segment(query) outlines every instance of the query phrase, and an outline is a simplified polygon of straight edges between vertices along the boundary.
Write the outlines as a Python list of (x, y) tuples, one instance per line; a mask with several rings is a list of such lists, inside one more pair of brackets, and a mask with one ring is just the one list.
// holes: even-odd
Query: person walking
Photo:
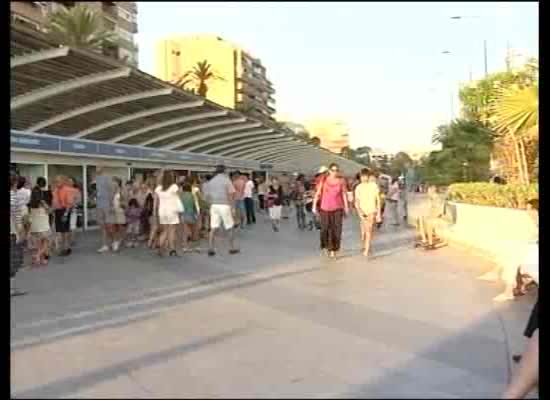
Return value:
[(45, 177), (38, 177), (35, 188), (32, 190), (29, 204), (29, 208), (31, 221), (30, 232), (33, 245), (34, 253), (32, 257), (32, 263), (34, 266), (47, 265), (49, 260), (49, 240), (51, 233), (51, 229), (49, 219), (50, 212), (52, 204), (52, 195), (47, 186)]
[(112, 189), (112, 197), (110, 207), (110, 211), (106, 218), (106, 222), (113, 241), (112, 244), (112, 249), (114, 252), (118, 252), (123, 241), (126, 235), (125, 229), (126, 221), (125, 209), (127, 208), (127, 203), (126, 192), (123, 190), (122, 181), (119, 177), (113, 177), (111, 181)]
[(291, 194), (291, 198), (294, 202), (298, 227), (301, 231), (306, 229), (305, 199), (306, 188), (305, 185), (305, 178), (301, 173), (296, 179)]
[(256, 220), (254, 206), (254, 192), (255, 186), (253, 181), (249, 175), (245, 175), (247, 180), (245, 184), (244, 193), (244, 199), (246, 211), (247, 225), (249, 226), (253, 224), (256, 224)]
[(278, 232), (280, 228), (282, 214), (282, 210), (284, 198), (284, 193), (282, 187), (279, 182), (278, 178), (273, 178), (267, 194), (267, 205), (272, 226), (274, 232)]
[(198, 202), (192, 191), (192, 184), (187, 180), (181, 183), (181, 191), (178, 193), (183, 207), (183, 212), (181, 215), (181, 235), (183, 251), (184, 253), (192, 251), (193, 234), (194, 234), (196, 226), (199, 220), (199, 207)]
[(25, 211), (25, 203), (26, 199), (17, 192), (18, 176), (14, 173), (10, 173), (10, 257), (10, 295), (13, 296), (24, 294), (15, 288), (15, 277), (19, 269), (22, 267), (24, 259), (24, 248), (25, 234), (23, 226), (23, 218)]
[(225, 229), (229, 234), (230, 254), (238, 254), (240, 250), (235, 247), (233, 226), (234, 228), (234, 222), (232, 210), (232, 205), (236, 204), (235, 200), (236, 192), (234, 185), (225, 173), (225, 166), (219, 164), (216, 168), (215, 176), (206, 183), (203, 189), (207, 200), (210, 205), (210, 221), (209, 244), (208, 256), (215, 256), (216, 253), (214, 245), (216, 232), (222, 224)]
[(381, 205), (378, 186), (377, 184), (369, 179), (370, 175), (370, 172), (366, 167), (360, 171), (360, 184), (355, 187), (354, 195), (355, 207), (360, 218), (361, 234), (361, 242), (363, 245), (363, 255), (368, 256), (373, 233), (374, 224), (381, 220)]
[(103, 166), (100, 165), (96, 167), (96, 214), (97, 222), (101, 230), (102, 238), (102, 245), (97, 252), (104, 253), (109, 251), (112, 239), (111, 237), (109, 228), (107, 224), (107, 217), (112, 211), (113, 185), (112, 178), (104, 174)]
[(233, 175), (233, 184), (235, 191), (235, 202), (234, 206), (236, 213), (236, 218), (238, 223), (236, 227), (240, 227), (243, 231), (245, 228), (246, 210), (244, 198), (244, 193), (246, 182), (245, 177), (241, 175), (240, 171), (236, 171)]
[[(339, 174), (339, 168), (336, 163), (332, 163), (329, 168), (329, 176), (322, 180), (319, 187), (316, 192), (314, 202), (314, 212), (319, 211), (321, 227), (320, 238), (320, 244), (321, 250), (325, 250), (332, 259), (336, 259), (336, 253), (340, 250), (342, 233), (342, 227), (344, 215), (348, 215), (349, 209), (347, 199), (347, 192), (345, 183)], [(316, 209), (318, 201), (320, 204), (320, 209)]]
[(128, 207), (125, 211), (125, 215), (127, 224), (127, 228), (126, 237), (127, 237), (126, 246), (128, 248), (134, 248), (138, 247), (138, 244), (140, 232), (141, 218), (142, 218), (143, 210), (136, 198), (131, 198), (128, 203)]
[(52, 205), (54, 209), (55, 224), (55, 228), (59, 241), (59, 255), (64, 256), (69, 256), (72, 252), (70, 241), (70, 218), (71, 210), (74, 205), (74, 196), (72, 188), (69, 185), (68, 179), (64, 176), (57, 176), (55, 179), (55, 188), (52, 194)]
[(70, 230), (69, 239), (71, 246), (75, 246), (75, 240), (74, 235), (78, 227), (78, 219), (79, 213), (83, 203), (82, 194), (81, 190), (77, 182), (74, 178), (68, 178), (69, 183), (69, 187), (72, 193), (73, 199), (73, 209), (71, 210), (70, 223)]
[(389, 210), (388, 210), (391, 217), (392, 225), (395, 226), (399, 226), (400, 224), (398, 207), (400, 196), (400, 191), (399, 182), (398, 178), (394, 177), (391, 183), (386, 200)]
[(266, 207), (265, 206), (265, 197), (267, 193), (268, 187), (265, 180), (261, 177), (260, 177), (258, 181), (259, 182), (257, 187), (258, 191), (258, 194), (259, 208), (261, 212), (265, 211)]
[(162, 177), (161, 185), (158, 186), (155, 191), (158, 197), (158, 214), (160, 227), (161, 231), (159, 240), (160, 244), (159, 255), (163, 257), (165, 249), (169, 249), (169, 256), (177, 256), (176, 245), (176, 229), (180, 222), (180, 215), (184, 210), (178, 194), (179, 189), (176, 183), (175, 174), (171, 171), (164, 171)]

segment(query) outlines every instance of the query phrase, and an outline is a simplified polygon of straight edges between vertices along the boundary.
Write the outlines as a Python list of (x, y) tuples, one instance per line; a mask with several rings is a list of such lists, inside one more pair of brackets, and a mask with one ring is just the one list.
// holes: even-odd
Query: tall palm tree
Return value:
[(187, 86), (193, 83), (193, 81), (190, 77), (191, 73), (190, 71), (187, 71), (178, 79), (172, 82), (175, 85), (182, 89), (187, 91), (194, 92), (194, 89)]
[(493, 104), (494, 118), (493, 120), (495, 129), (505, 138), (509, 138), (512, 143), (518, 168), (519, 178), (522, 183), (528, 183), (530, 180), (530, 176), (526, 146), (526, 142), (538, 142), (538, 85), (526, 87), (513, 87), (501, 93), (497, 99)]
[(201, 96), (206, 97), (209, 87), (209, 82), (215, 80), (224, 80), (223, 78), (214, 73), (212, 66), (208, 62), (206, 59), (197, 63), (191, 70), (186, 72), (182, 77), (184, 82), (188, 79), (195, 84), (197, 89), (197, 93)]
[(116, 32), (103, 28), (101, 16), (85, 5), (79, 4), (69, 9), (64, 7), (50, 15), (47, 25), (48, 35), (54, 41), (60, 44), (82, 49), (89, 49), (98, 50), (102, 49), (104, 45), (116, 43), (117, 37)]

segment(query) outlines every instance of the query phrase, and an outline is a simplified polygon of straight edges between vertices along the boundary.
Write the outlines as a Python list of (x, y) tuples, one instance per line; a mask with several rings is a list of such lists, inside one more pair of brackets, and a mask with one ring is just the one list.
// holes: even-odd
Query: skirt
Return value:
[(10, 278), (13, 278), (16, 274), (18, 270), (22, 267), (24, 259), (24, 243), (17, 243), (16, 234), (10, 234)]

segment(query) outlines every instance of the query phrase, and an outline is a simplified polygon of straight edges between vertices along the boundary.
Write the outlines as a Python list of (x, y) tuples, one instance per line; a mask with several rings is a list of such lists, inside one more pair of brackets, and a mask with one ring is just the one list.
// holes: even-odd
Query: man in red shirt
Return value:
[(74, 204), (74, 194), (73, 190), (69, 185), (68, 177), (63, 176), (58, 176), (55, 180), (55, 188), (53, 192), (53, 204), (55, 220), (55, 225), (56, 233), (59, 234), (59, 248), (61, 256), (67, 256), (71, 254), (70, 241), (70, 214)]

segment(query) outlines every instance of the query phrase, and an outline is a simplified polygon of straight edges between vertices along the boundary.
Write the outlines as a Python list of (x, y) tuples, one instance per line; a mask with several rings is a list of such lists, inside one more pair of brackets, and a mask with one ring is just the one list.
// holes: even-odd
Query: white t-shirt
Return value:
[(31, 190), (27, 188), (23, 187), (22, 188), (18, 190), (18, 194), (20, 195), (23, 202), (25, 206), (30, 202), (31, 194)]
[(244, 192), (244, 197), (247, 198), (252, 198), (253, 196), (253, 194), (254, 184), (252, 180), (248, 180), (245, 185)]

